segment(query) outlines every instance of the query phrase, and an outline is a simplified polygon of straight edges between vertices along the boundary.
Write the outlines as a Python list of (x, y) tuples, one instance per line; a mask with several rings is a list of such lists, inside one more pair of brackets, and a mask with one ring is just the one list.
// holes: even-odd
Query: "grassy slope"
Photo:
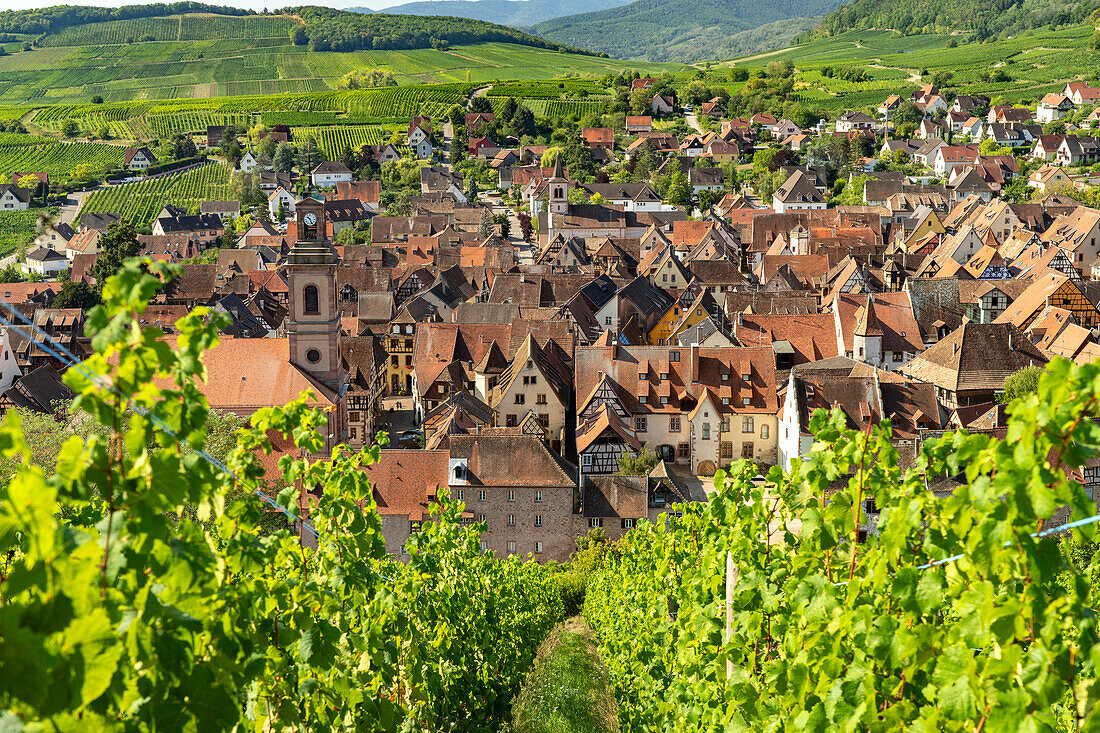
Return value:
[(423, 49), (404, 51), (309, 52), (306, 46), (293, 46), (276, 18), (258, 17), (253, 28), (246, 22), (210, 26), (223, 29), (206, 40), (186, 40), (199, 34), (194, 23), (178, 25), (177, 36), (183, 40), (171, 39), (166, 26), (151, 23), (167, 19), (146, 19), (143, 27), (133, 26), (133, 31), (150, 30), (149, 35), (166, 40), (126, 43), (131, 27), (114, 27), (131, 21), (96, 24), (95, 33), (77, 27), (50, 38), (49, 43), (77, 43), (82, 45), (56, 45), (0, 57), (0, 104), (88, 101), (95, 94), (108, 100), (161, 99), (327, 91), (346, 72), (364, 67), (390, 70), (401, 84), (553, 78), (567, 74), (594, 75), (652, 66), (500, 43), (459, 46), (446, 51)]
[[(1089, 78), (1100, 71), (1100, 58), (1086, 47), (1093, 30), (1085, 25), (1056, 31), (1040, 30), (1009, 39), (947, 47), (950, 37), (942, 35), (901, 36), (889, 31), (854, 31), (769, 53), (735, 59), (725, 65), (761, 67), (772, 61), (790, 59), (798, 70), (796, 92), (808, 107), (831, 110), (876, 105), (892, 92), (914, 89), (920, 85), (908, 77), (923, 69), (933, 74), (939, 71), (952, 71), (951, 87), (958, 93), (979, 92), (1002, 98), (1005, 103), (1034, 103), (1047, 92), (1059, 89), (1069, 80)], [(875, 80), (856, 84), (822, 77), (820, 69), (826, 66), (863, 66), (874, 76)], [(982, 82), (982, 75), (999, 64), (1010, 76), (1012, 80), (995, 83)]]
[(531, 672), (513, 707), (513, 733), (610, 733), (618, 731), (617, 708), (606, 669), (591, 639), (592, 633), (580, 617), (574, 617), (555, 628), (540, 648)]

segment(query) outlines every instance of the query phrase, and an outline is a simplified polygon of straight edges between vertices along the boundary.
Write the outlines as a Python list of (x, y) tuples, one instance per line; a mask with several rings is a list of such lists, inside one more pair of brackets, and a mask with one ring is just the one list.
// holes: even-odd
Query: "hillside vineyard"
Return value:
[(547, 4), (538, 0), (450, 0), (378, 11), (304, 6), (262, 12), (190, 2), (110, 8), (64, 6), (0, 12), (0, 729), (9, 730), (272, 730), (673, 733), (773, 730), (1077, 731), (1098, 727), (1095, 531), (1100, 524), (1100, 46), (1096, 1), (940, 5), (932, 0), (860, 0), (760, 6), (689, 0)]

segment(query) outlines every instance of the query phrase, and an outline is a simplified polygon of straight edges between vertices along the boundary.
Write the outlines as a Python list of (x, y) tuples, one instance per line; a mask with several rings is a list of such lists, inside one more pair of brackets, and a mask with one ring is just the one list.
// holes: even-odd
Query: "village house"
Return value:
[(839, 116), (835, 123), (835, 127), (836, 131), (845, 133), (857, 130), (869, 130), (873, 128), (875, 124), (874, 118), (862, 112), (856, 111), (848, 111)]
[(647, 133), (652, 131), (652, 117), (648, 116), (627, 116), (625, 120), (625, 130), (628, 134)]
[(29, 208), (32, 194), (30, 189), (10, 184), (0, 184), (0, 211), (15, 211), (26, 210)]
[(1040, 123), (1044, 124), (1052, 122), (1062, 118), (1073, 111), (1074, 107), (1074, 103), (1067, 95), (1059, 93), (1048, 93), (1038, 102), (1036, 120)]
[(314, 168), (311, 172), (311, 181), (313, 185), (319, 188), (330, 188), (342, 182), (349, 182), (353, 180), (353, 175), (350, 169), (343, 163), (339, 161), (325, 161)]
[(146, 170), (157, 163), (157, 159), (147, 147), (141, 147), (137, 148), (126, 148), (123, 159), (123, 166), (129, 170), (140, 171)]
[[(606, 337), (595, 345), (577, 348), (576, 360), (578, 441), (588, 445), (580, 455), (582, 474), (617, 472), (617, 459), (601, 446), (617, 443), (646, 445), (666, 461), (688, 465), (694, 473), (708, 475), (742, 457), (773, 464), (777, 459), (776, 429), (778, 409), (775, 386), (774, 356), (771, 348), (635, 347), (623, 346)], [(595, 429), (602, 433), (589, 441), (587, 436)], [(614, 414), (614, 418), (600, 416), (604, 408)], [(608, 425), (612, 434), (603, 434)]]

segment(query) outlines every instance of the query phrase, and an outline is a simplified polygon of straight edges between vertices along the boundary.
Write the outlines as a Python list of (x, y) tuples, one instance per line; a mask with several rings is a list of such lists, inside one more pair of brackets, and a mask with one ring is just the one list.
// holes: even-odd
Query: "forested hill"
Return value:
[(129, 5), (116, 8), (65, 5), (14, 11), (10, 10), (0, 11), (0, 32), (36, 35), (49, 32), (56, 32), (65, 28), (92, 23), (165, 16), (189, 13), (208, 13), (239, 16), (252, 15), (252, 10), (194, 2), (178, 2), (135, 5)]
[[(512, 26), (527, 26), (554, 18), (578, 13), (595, 11), (627, 4), (631, 0), (416, 0), (387, 8), (385, 12), (391, 14), (442, 15), (485, 20)], [(347, 8), (352, 11), (374, 13), (369, 8)]]
[(691, 62), (725, 57), (781, 47), (798, 33), (813, 27), (822, 16), (837, 7), (840, 0), (639, 0), (625, 6), (553, 19), (533, 26), (534, 33), (549, 40), (599, 51), (621, 58), (645, 58), (652, 61), (680, 61)]
[(1013, 35), (1030, 28), (1079, 24), (1085, 22), (1100, 6), (1100, 0), (854, 0), (828, 15), (812, 35), (835, 35), (846, 31), (877, 28), (896, 30), (906, 34), (931, 33), (960, 33), (978, 40), (999, 36)]
[[(309, 45), (312, 51), (398, 50), (434, 48), (445, 49), (453, 45), (500, 42), (573, 53), (593, 53), (536, 37), (515, 28), (479, 20), (450, 17), (385, 14), (367, 14), (314, 6), (282, 9), (277, 15), (285, 22), (284, 31), (296, 45)], [(115, 8), (68, 6), (0, 12), (0, 33), (34, 35), (40, 44), (49, 46), (69, 45), (73, 30), (89, 25), (94, 29), (109, 29), (115, 22), (189, 14), (193, 17), (211, 19), (211, 38), (217, 38), (216, 21), (219, 16), (263, 18), (252, 11), (193, 2), (167, 4), (134, 5)], [(133, 40), (171, 40), (152, 34), (147, 38), (137, 38)]]
[(591, 53), (555, 42), (545, 40), (513, 28), (480, 20), (452, 17), (385, 14), (365, 14), (308, 5), (296, 11), (305, 23), (295, 40), (302, 43), (307, 36), (312, 51), (342, 51), (391, 49), (442, 48), (452, 45), (488, 42), (502, 42), (576, 53)]

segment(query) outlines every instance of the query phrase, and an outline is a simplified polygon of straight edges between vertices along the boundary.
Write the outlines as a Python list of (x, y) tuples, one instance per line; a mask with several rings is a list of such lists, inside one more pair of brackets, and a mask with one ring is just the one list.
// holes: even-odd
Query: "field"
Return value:
[(58, 142), (36, 143), (34, 136), (17, 136), (31, 139), (27, 143), (5, 144), (3, 140), (11, 138), (0, 137), (0, 180), (10, 180), (11, 172), (46, 172), (52, 176), (66, 177), (76, 165), (89, 164), (97, 171), (107, 170), (121, 166), (124, 150), (121, 146), (86, 142), (63, 143)]
[[(777, 51), (733, 60), (709, 71), (710, 83), (721, 83), (728, 66), (764, 67), (771, 61), (791, 60), (797, 69), (794, 96), (811, 108), (831, 110), (876, 106), (890, 93), (918, 88), (914, 75), (926, 70), (931, 75), (943, 71), (952, 73), (951, 86), (956, 93), (985, 93), (1005, 103), (1035, 104), (1045, 93), (1061, 89), (1066, 81), (1090, 78), (1100, 70), (1100, 58), (1087, 47), (1093, 28), (1077, 26), (1059, 30), (1038, 30), (1008, 39), (949, 47), (951, 37), (940, 35), (903, 36), (890, 31), (855, 31)], [(872, 79), (857, 83), (821, 76), (823, 67), (841, 68), (856, 66), (864, 67)], [(998, 70), (1008, 77), (1000, 81), (985, 81), (986, 75)], [(727, 84), (732, 92), (742, 85)]]
[(217, 163), (208, 163), (199, 167), (180, 173), (151, 178), (146, 180), (101, 188), (92, 193), (84, 203), (80, 212), (103, 213), (119, 213), (137, 226), (150, 224), (166, 202), (186, 209), (197, 210), (200, 201), (227, 199), (229, 172), (224, 165)]
[(25, 211), (16, 211), (0, 212), (0, 256), (5, 257), (32, 242), (37, 234), (38, 219), (45, 212), (56, 215), (58, 209), (30, 209)]
[(337, 126), (306, 128), (295, 128), (294, 133), (296, 140), (302, 140), (312, 135), (328, 159), (339, 159), (346, 147), (350, 147), (353, 151), (357, 151), (364, 145), (375, 145), (380, 144), (389, 137), (392, 131), (380, 126), (365, 125)]
[(218, 17), (188, 15), (87, 24), (47, 36), (41, 48), (0, 57), (0, 104), (37, 103), (87, 103), (94, 94), (108, 101), (153, 100), (319, 92), (336, 89), (339, 78), (353, 69), (374, 68), (390, 71), (401, 85), (458, 82), (478, 84), (502, 79), (525, 80), (572, 76), (597, 76), (623, 70), (683, 69), (681, 65), (627, 62), (502, 43), (481, 43), (441, 50), (430, 49), (311, 53), (307, 47), (290, 44), (291, 21), (281, 16)]

